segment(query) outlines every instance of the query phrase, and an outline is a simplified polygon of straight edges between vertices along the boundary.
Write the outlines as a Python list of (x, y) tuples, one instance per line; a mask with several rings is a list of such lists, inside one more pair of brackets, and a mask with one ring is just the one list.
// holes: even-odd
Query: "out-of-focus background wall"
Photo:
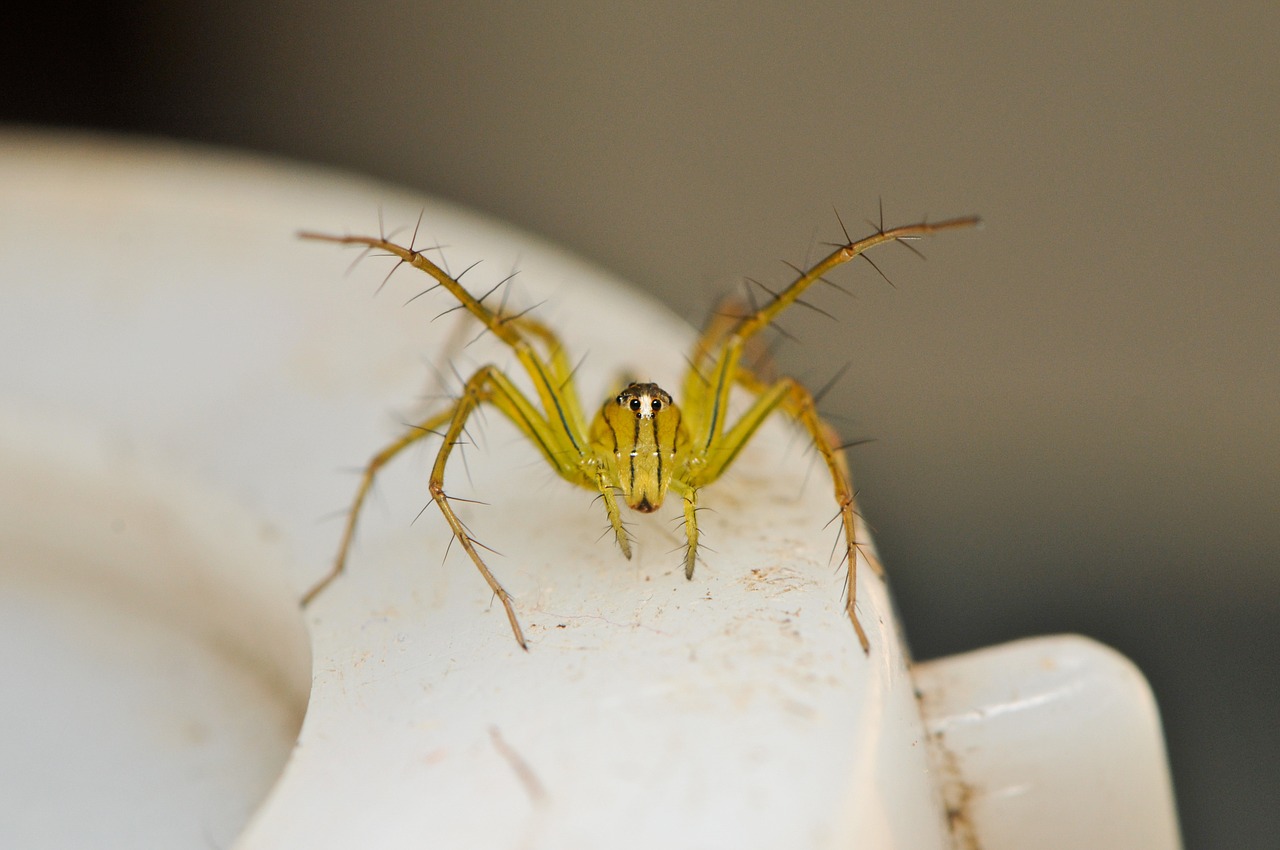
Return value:
[[(851, 364), (824, 404), (847, 437), (875, 437), (852, 455), (865, 513), (873, 523), (917, 656), (933, 657), (1027, 635), (1069, 631), (1095, 636), (1134, 658), (1150, 679), (1162, 708), (1188, 848), (1275, 848), (1280, 828), (1280, 294), (1275, 229), (1280, 217), (1280, 9), (1273, 2), (1157, 3), (808, 4), (519, 4), (230, 0), (215, 4), (131, 0), (80, 7), (22, 4), (0, 58), (0, 120), (158, 134), (333, 164), (448, 197), (539, 232), (622, 274), (683, 315), (699, 316), (745, 275), (784, 284), (783, 259), (801, 263), (839, 235), (834, 206), (858, 235), (883, 201), (887, 223), (980, 212), (986, 227), (922, 243), (929, 263), (892, 247), (876, 255), (895, 290), (863, 263), (838, 275), (857, 300), (829, 291), (815, 297), (839, 322), (797, 309), (782, 322), (797, 339), (778, 348), (783, 369), (818, 385)], [(351, 227), (374, 228), (376, 210), (353, 209)]]

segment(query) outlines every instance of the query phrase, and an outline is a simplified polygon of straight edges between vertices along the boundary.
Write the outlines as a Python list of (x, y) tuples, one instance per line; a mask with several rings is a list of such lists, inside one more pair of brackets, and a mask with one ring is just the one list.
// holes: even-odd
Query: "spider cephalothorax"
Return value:
[[(769, 381), (743, 362), (744, 348), (803, 292), (830, 271), (878, 245), (976, 224), (976, 217), (884, 229), (856, 242), (849, 238), (762, 306), (713, 317), (694, 347), (680, 405), (655, 383), (632, 383), (604, 404), (588, 427), (573, 381), (573, 368), (556, 334), (526, 314), (506, 315), (492, 311), (421, 251), (380, 238), (303, 233), (303, 237), (382, 250), (430, 275), (514, 353), (533, 385), (535, 398), (528, 397), (496, 366), (484, 366), (470, 377), (453, 403), (423, 420), (373, 457), (367, 466), (348, 517), (339, 552), (332, 569), (303, 599), (307, 603), (343, 571), (359, 513), (378, 470), (407, 446), (445, 430), (429, 481), (430, 492), (457, 540), (502, 603), (519, 645), (527, 647), (511, 598), (480, 557), (475, 542), (457, 516), (444, 489), (445, 468), (470, 416), (479, 404), (489, 404), (509, 418), (533, 444), (556, 473), (569, 482), (598, 493), (619, 547), (629, 559), (632, 547), (621, 518), (618, 495), (629, 508), (646, 513), (656, 510), (671, 491), (682, 499), (686, 542), (684, 561), (686, 577), (692, 577), (698, 552), (697, 491), (719, 479), (768, 416), (779, 410), (801, 424), (824, 460), (832, 480), (844, 544), (846, 610), (864, 651), (869, 651), (869, 642), (856, 614), (856, 567), (858, 551), (854, 494), (839, 436), (817, 415), (814, 395), (792, 378)], [(729, 394), (737, 386), (755, 398), (736, 422), (727, 422)]]
[(671, 396), (654, 383), (631, 383), (612, 400), (605, 403), (591, 430), (592, 446), (611, 460), (612, 466), (623, 499), (630, 508), (646, 513), (657, 510), (661, 505), (677, 469), (677, 460), (690, 441), (678, 408), (673, 402)]

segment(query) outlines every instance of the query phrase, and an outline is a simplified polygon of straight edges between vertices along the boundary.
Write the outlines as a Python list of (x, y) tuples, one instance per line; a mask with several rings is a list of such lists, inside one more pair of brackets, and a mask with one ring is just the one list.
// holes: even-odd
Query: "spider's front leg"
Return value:
[[(945, 230), (977, 225), (977, 217), (963, 217), (931, 224), (927, 222), (886, 229), (882, 227), (870, 236), (854, 242), (845, 231), (846, 242), (806, 271), (760, 307), (745, 313), (740, 307), (714, 318), (695, 347), (685, 385), (685, 407), (689, 411), (694, 442), (689, 450), (687, 463), (700, 465), (685, 476), (684, 483), (695, 488), (718, 479), (769, 414), (779, 407), (805, 427), (826, 463), (832, 479), (846, 546), (845, 557), (847, 564), (846, 609), (864, 651), (869, 651), (869, 641), (856, 615), (856, 565), (859, 546), (856, 535), (855, 500), (844, 455), (835, 433), (818, 417), (813, 395), (791, 378), (767, 384), (740, 361), (758, 335), (806, 291), (829, 272), (880, 245), (929, 235)], [(755, 403), (729, 431), (723, 430), (731, 389), (739, 384), (757, 396)], [(868, 554), (868, 562), (882, 576), (880, 565)]]
[[(832, 480), (845, 542), (846, 580), (846, 612), (851, 621), (864, 652), (869, 652), (869, 641), (856, 613), (856, 578), (857, 556), (860, 549), (856, 528), (856, 502), (844, 453), (833, 430), (817, 415), (815, 398), (805, 387), (792, 378), (783, 378), (770, 385), (760, 383), (744, 370), (739, 372), (738, 379), (759, 396), (733, 427), (711, 439), (706, 454), (706, 465), (697, 480), (699, 484), (709, 483), (720, 477), (770, 414), (779, 408), (798, 422), (806, 429), (826, 464)], [(868, 554), (868, 562), (879, 575), (884, 575), (878, 563)]]
[(444, 476), (453, 447), (460, 442), (468, 418), (482, 402), (490, 402), (510, 418), (517, 427), (532, 439), (546, 457), (555, 458), (561, 455), (556, 436), (529, 402), (501, 371), (490, 364), (478, 370), (466, 383), (461, 396), (452, 410), (452, 417), (433, 466), (429, 481), (429, 491), (457, 540), (502, 604), (515, 637), (522, 649), (529, 649), (515, 612), (512, 598), (483, 561), (476, 548), (479, 544), (453, 510), (444, 488)]
[(574, 484), (598, 488), (620, 547), (628, 558), (631, 552), (616, 500), (613, 483), (598, 460), (582, 450), (581, 437), (568, 430), (553, 428), (535, 407), (503, 373), (493, 366), (484, 366), (467, 381), (462, 394), (452, 410), (452, 417), (433, 467), (429, 482), (430, 495), (440, 509), (456, 538), (503, 606), (516, 639), (522, 648), (528, 648), (510, 595), (487, 567), (477, 550), (478, 543), (455, 513), (444, 490), (444, 475), (452, 449), (461, 440), (467, 419), (481, 403), (490, 403), (510, 419), (533, 442), (559, 475)]

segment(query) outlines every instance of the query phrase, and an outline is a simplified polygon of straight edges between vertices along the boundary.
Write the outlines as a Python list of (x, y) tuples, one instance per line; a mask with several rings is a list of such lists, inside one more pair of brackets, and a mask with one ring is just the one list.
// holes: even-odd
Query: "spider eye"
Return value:
[(662, 403), (659, 399), (654, 399), (651, 403), (651, 407), (654, 412), (660, 411), (662, 407)]
[(641, 401), (637, 398), (632, 398), (630, 402), (630, 408), (634, 411), (639, 411), (641, 408)]

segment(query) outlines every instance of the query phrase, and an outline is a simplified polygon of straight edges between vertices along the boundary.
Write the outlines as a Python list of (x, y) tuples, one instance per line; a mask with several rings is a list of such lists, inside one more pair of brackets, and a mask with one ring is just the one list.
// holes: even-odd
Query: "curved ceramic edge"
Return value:
[(1047, 850), (1129, 850), (1174, 850), (1181, 846), (1158, 710), (1145, 679), (1129, 660), (1099, 643), (1076, 635), (1023, 640), (914, 666), (914, 673), (935, 759), (943, 782), (958, 847), (994, 850), (1035, 847)]
[(0, 554), (0, 663), (8, 685), (0, 713), (5, 760), (0, 845), (25, 848), (158, 846), (179, 847), (231, 842), (275, 781), (301, 721), (308, 688), (308, 642), (273, 534), (238, 506), (101, 443), (94, 431), (43, 419), (36, 411), (16, 409), (11, 400), (0, 413)]

